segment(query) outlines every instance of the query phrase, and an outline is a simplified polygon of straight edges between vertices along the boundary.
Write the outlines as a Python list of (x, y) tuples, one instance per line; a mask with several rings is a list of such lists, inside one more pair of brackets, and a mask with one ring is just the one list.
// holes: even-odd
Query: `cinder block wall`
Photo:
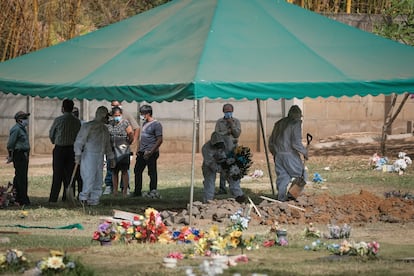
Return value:
[[(327, 98), (307, 99), (304, 100), (304, 131), (312, 133), (315, 138), (324, 139), (330, 136), (338, 135), (346, 133), (367, 132), (368, 133), (381, 133), (385, 117), (388, 111), (389, 96), (380, 95), (375, 97), (371, 96), (360, 97), (360, 96), (336, 98), (332, 97)], [(407, 122), (412, 122), (414, 119), (414, 99), (408, 99), (403, 109), (392, 126), (391, 134), (396, 134), (407, 133)], [(402, 96), (400, 94), (398, 103), (401, 102)]]

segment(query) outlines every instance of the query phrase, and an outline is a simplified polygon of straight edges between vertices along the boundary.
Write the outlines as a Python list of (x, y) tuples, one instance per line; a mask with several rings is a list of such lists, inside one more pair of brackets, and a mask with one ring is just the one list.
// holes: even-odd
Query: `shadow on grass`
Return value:
[[(173, 187), (159, 190), (161, 197), (160, 199), (155, 199), (130, 196), (123, 198), (120, 192), (117, 197), (110, 195), (105, 195), (101, 196), (99, 206), (86, 206), (87, 209), (98, 215), (112, 215), (112, 211), (116, 209), (128, 212), (139, 213), (143, 213), (149, 206), (159, 211), (168, 210), (177, 212), (187, 208), (190, 201), (190, 187)], [(32, 204), (29, 206), (25, 206), (24, 209), (34, 209), (42, 207), (52, 209), (57, 209), (64, 208), (76, 210), (82, 210), (83, 208), (77, 199), (74, 206), (67, 202), (62, 202), (60, 197), (58, 203), (50, 204), (48, 201), (48, 197), (31, 197)], [(264, 194), (257, 194), (248, 189), (243, 189), (246, 196), (250, 197), (255, 204), (259, 204), (262, 200), (259, 196), (263, 195), (272, 198), (277, 198), (270, 193)], [(194, 187), (193, 202), (202, 201), (203, 193), (203, 189), (200, 187)], [(215, 199), (221, 199), (232, 198), (231, 194), (227, 194), (223, 195), (216, 195)]]

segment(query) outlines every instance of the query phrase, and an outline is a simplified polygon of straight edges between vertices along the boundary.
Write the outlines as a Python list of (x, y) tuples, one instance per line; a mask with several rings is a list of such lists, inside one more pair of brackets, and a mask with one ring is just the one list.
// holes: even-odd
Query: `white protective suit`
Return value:
[(79, 201), (86, 201), (88, 205), (95, 205), (99, 204), (99, 200), (102, 193), (104, 155), (106, 155), (107, 160), (114, 160), (114, 155), (111, 146), (110, 139), (110, 135), (105, 123), (108, 112), (107, 108), (102, 106), (97, 109), (96, 118), (92, 121), (82, 124), (81, 128), (77, 136), (74, 144), (75, 160), (76, 162), (80, 162), (81, 175), (83, 182), (83, 188), (79, 196)]
[(307, 151), (302, 142), (302, 128), (301, 111), (296, 105), (291, 107), (288, 117), (286, 117), (276, 122), (269, 140), (269, 149), (274, 157), (276, 176), (277, 176), (276, 183), (278, 194), (278, 201), (287, 201), (287, 187), (293, 177), (299, 177), (303, 175), (305, 179), (307, 177), (302, 160), (300, 156), (300, 153), (304, 155), (307, 159)]
[[(225, 161), (226, 155), (224, 151), (224, 141), (222, 137), (217, 132), (213, 132), (211, 139), (203, 145), (202, 150), (203, 161), (202, 166), (202, 170), (204, 178), (203, 184), (204, 186), (204, 190), (203, 201), (206, 202), (214, 199), (215, 189), (215, 184), (216, 174), (221, 171), (220, 163)], [(229, 183), (230, 192), (236, 198), (244, 195), (244, 194), (240, 187), (240, 180), (236, 181), (230, 178), (226, 178)], [(222, 147), (217, 146), (221, 143)]]

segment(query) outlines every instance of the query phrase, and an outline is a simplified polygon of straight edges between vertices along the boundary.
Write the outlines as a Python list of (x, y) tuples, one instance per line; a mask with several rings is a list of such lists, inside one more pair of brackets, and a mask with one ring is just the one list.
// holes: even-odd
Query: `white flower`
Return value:
[(64, 265), (62, 257), (49, 257), (47, 260), (47, 267), (53, 269), (57, 270), (66, 268), (65, 267), (65, 263)]

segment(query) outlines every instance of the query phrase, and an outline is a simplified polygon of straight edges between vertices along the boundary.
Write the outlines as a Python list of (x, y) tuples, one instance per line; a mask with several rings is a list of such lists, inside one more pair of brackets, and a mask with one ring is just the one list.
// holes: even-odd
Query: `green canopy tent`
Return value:
[(414, 48), (353, 28), (283, 1), (269, 0), (176, 0), (130, 18), (60, 44), (7, 61), (0, 64), (0, 92), (33, 96), (103, 100), (116, 98), (120, 100), (155, 102), (205, 98), (268, 99), (365, 95), (373, 95), (411, 91), (414, 87)]
[[(196, 132), (196, 100), (204, 98), (227, 98), (257, 100), (291, 98), (390, 94), (414, 91), (414, 48), (348, 26), (280, 0), (175, 0), (151, 10), (77, 38), (4, 62), (0, 64), (0, 92), (45, 97), (108, 100), (116, 98), (120, 100), (155, 102), (194, 99), (194, 141)], [(193, 187), (194, 162), (193, 158), (192, 183)], [(195, 151), (195, 141), (193, 143), (193, 156)]]

